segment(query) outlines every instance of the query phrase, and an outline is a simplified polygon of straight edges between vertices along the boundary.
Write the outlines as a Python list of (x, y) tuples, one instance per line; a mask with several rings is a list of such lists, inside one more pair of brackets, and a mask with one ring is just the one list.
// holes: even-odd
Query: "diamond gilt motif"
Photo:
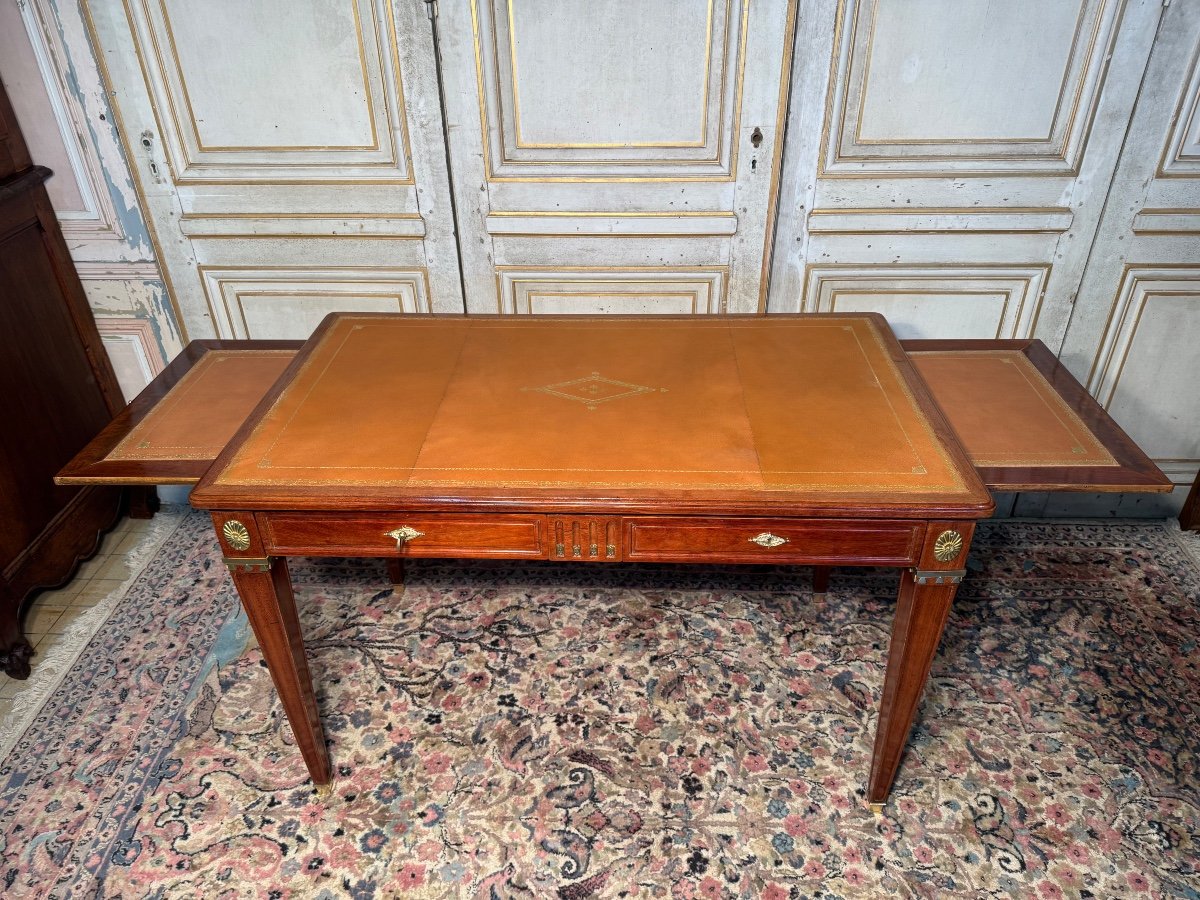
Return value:
[(593, 372), (589, 376), (536, 388), (524, 388), (579, 402), (594, 410), (599, 404), (615, 400), (647, 393), (666, 392), (666, 388), (653, 388), (602, 377), (598, 372)]

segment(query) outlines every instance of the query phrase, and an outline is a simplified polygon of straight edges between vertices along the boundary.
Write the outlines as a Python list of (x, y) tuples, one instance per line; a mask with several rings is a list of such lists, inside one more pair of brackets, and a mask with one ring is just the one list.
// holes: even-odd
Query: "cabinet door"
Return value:
[[(57, 236), (48, 233), (32, 196), (44, 194), (39, 177), (26, 177), (21, 187), (0, 189), (0, 387), (0, 569), (7, 570), (81, 489), (56, 487), (52, 477), (108, 422), (111, 415), (72, 313), (81, 309), (83, 300), (65, 296), (63, 283), (72, 277), (54, 246)], [(67, 559), (59, 574), (64, 574), (72, 561)], [(115, 383), (108, 384), (115, 397)], [(67, 530), (79, 523), (66, 523)], [(48, 214), (48, 203), (40, 212)]]
[(622, 0), (466, 0), (439, 3), (438, 23), (467, 309), (478, 313), (754, 313), (766, 308), (766, 266), (774, 216), (796, 9), (792, 0), (675, 0), (669, 4)]
[(462, 304), (429, 21), (419, 0), (315, 0), (311, 2), (215, 0), (132, 0), (126, 3), (85, 0), (84, 5), (107, 76), (132, 169), (142, 191), (164, 270), (192, 338), (304, 338), (329, 310), (461, 312)]

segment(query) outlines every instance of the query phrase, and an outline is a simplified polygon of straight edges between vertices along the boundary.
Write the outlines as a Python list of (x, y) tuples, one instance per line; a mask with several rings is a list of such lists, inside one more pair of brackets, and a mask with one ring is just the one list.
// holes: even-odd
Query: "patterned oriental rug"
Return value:
[(982, 527), (888, 811), (873, 816), (863, 796), (897, 577), (887, 570), (836, 570), (828, 597), (814, 601), (805, 569), (414, 563), (401, 598), (374, 561), (303, 561), (292, 568), (337, 777), (331, 792), (312, 789), (204, 516), (176, 511), (130, 587), (99, 608), (73, 659), (34, 662), (52, 673), (0, 739), (0, 894), (7, 898), (462, 897), (529, 898), (1200, 897), (1200, 664), (1200, 570), (1180, 532), (1162, 524), (1000, 523)]

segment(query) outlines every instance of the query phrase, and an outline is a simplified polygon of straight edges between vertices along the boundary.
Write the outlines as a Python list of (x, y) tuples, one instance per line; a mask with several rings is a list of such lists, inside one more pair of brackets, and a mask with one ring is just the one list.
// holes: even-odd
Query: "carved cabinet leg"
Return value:
[(888, 796), (908, 739), (937, 648), (959, 583), (966, 572), (963, 568), (973, 528), (971, 523), (932, 523), (919, 567), (903, 572), (893, 626), (869, 781), (868, 800), (872, 807), (882, 805)]
[[(254, 529), (252, 516), (233, 517), (218, 513), (213, 516), (231, 574), (312, 780), (320, 786), (331, 781), (331, 769), (311, 676), (306, 657), (288, 568), (285, 557), (263, 557), (261, 541)], [(234, 553), (256, 553), (252, 556), (227, 555), (231, 549)]]
[(31, 672), (30, 660), (34, 653), (33, 647), (23, 635), (20, 620), (20, 600), (12, 594), (4, 583), (0, 580), (0, 666), (7, 675), (15, 679), (22, 680), (27, 679)]

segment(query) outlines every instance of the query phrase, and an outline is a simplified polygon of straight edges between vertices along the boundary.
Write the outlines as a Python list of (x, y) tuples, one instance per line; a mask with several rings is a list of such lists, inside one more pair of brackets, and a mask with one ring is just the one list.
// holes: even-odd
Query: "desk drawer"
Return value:
[[(283, 554), (485, 558), (543, 558), (547, 557), (544, 517), (535, 515), (409, 514), (266, 513), (260, 516), (268, 551)], [(398, 549), (396, 538), (388, 534), (404, 527), (415, 533)]]
[(702, 518), (647, 517), (625, 519), (625, 559), (631, 561), (690, 561), (824, 564), (900, 565), (915, 563), (920, 551), (924, 528), (921, 523), (832, 520), (789, 520), (749, 518)]

